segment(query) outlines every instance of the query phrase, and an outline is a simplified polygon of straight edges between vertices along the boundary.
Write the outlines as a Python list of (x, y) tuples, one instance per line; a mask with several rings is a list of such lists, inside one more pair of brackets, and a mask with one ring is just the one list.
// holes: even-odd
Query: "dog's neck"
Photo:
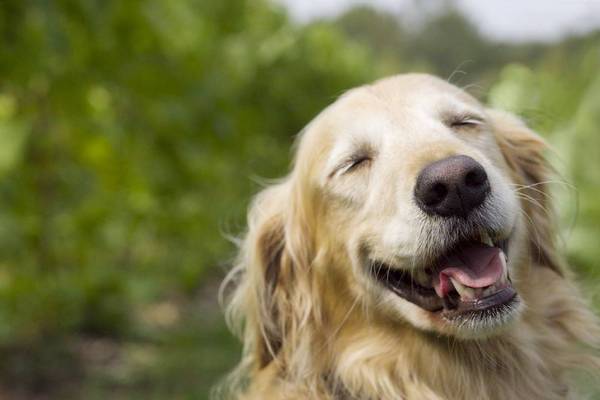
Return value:
[[(336, 363), (325, 379), (332, 398), (346, 400), (400, 398), (413, 399), (432, 398), (436, 399), (477, 398), (503, 399), (510, 398), (565, 398), (567, 388), (558, 372), (543, 358), (538, 344), (526, 342), (518, 333), (518, 329), (531, 329), (517, 324), (512, 331), (507, 331), (505, 337), (482, 340), (461, 341), (445, 337), (438, 337), (424, 332), (403, 332), (395, 349), (393, 338), (380, 336), (377, 344), (375, 336), (381, 333), (366, 332), (362, 339), (355, 336), (347, 343), (340, 335), (341, 343)], [(429, 392), (431, 397), (423, 396)]]

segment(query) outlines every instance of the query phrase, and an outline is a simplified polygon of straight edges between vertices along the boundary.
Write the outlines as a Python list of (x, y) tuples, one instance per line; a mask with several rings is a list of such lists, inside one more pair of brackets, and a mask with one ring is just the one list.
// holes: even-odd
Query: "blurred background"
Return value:
[(209, 388), (238, 361), (240, 346), (225, 328), (216, 297), (218, 286), (236, 251), (225, 236), (243, 233), (246, 208), (261, 179), (283, 176), (288, 169), (294, 136), (310, 119), (345, 90), (383, 76), (408, 71), (436, 73), (493, 106), (516, 112), (555, 146), (552, 158), (560, 175), (551, 185), (561, 203), (562, 245), (589, 297), (600, 310), (600, 10), (599, 1), (391, 1), (309, 1), (227, 0), (67, 1), (3, 0), (0, 9), (0, 399), (207, 399)]

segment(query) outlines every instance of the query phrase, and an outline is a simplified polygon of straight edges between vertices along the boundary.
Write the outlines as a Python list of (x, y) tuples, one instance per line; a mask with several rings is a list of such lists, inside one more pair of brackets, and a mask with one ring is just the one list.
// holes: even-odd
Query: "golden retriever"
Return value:
[(488, 109), (468, 94), (443, 80), (422, 73), (390, 77), (347, 92), (310, 122), (298, 139), (293, 169), (287, 177), (262, 191), (253, 202), (237, 265), (223, 285), (231, 287), (227, 312), (230, 322), (239, 329), (244, 345), (241, 363), (224, 385), (232, 397), (242, 399), (511, 399), (561, 399), (577, 397), (569, 382), (569, 372), (578, 367), (599, 371), (600, 332), (594, 316), (582, 299), (556, 249), (548, 192), (548, 166), (544, 159), (545, 143), (518, 119), (506, 113)]

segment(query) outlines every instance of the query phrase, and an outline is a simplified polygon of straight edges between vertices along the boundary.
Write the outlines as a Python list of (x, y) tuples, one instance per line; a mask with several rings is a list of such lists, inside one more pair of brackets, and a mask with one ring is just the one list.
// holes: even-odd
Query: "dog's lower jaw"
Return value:
[(375, 295), (375, 301), (378, 305), (381, 320), (387, 321), (387, 324), (394, 324), (401, 327), (405, 326), (430, 335), (463, 340), (484, 339), (500, 335), (520, 320), (523, 311), (526, 307), (522, 298), (517, 294), (513, 300), (502, 307), (503, 309), (493, 315), (478, 314), (471, 317), (467, 314), (450, 319), (441, 312), (432, 312), (425, 310), (413, 303), (400, 298), (391, 292)]
[(523, 311), (526, 307), (521, 297), (517, 294), (512, 300), (498, 307), (473, 315), (466, 314), (450, 319), (444, 315), (436, 316), (432, 316), (433, 319), (442, 319), (442, 322), (437, 324), (437, 336), (441, 330), (446, 334), (456, 339), (467, 340), (479, 340), (492, 338), (503, 334), (519, 322)]

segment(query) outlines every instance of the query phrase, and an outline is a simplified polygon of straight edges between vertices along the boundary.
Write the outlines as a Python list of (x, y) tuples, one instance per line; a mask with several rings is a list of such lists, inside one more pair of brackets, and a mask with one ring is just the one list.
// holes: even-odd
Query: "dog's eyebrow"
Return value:
[(456, 106), (444, 110), (440, 112), (441, 119), (444, 123), (448, 123), (455, 122), (463, 120), (472, 120), (475, 122), (479, 122), (484, 123), (486, 119), (484, 115), (478, 110), (472, 107), (461, 106), (461, 107)]

